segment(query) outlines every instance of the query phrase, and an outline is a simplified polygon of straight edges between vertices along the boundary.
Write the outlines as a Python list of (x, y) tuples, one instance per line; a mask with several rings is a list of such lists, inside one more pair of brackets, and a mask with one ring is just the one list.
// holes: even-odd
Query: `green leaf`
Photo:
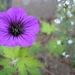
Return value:
[(14, 73), (16, 69), (12, 67), (8, 67), (10, 68), (7, 68), (0, 70), (0, 75), (2, 72), (2, 75), (7, 75), (9, 72), (10, 75)]
[(26, 68), (30, 74), (35, 75), (41, 75), (41, 74), (37, 68), (33, 67), (34, 68), (28, 67), (26, 65)]
[(38, 67), (43, 67), (43, 65), (37, 60), (35, 59), (31, 62), (35, 62), (33, 64), (33, 66)]
[(64, 49), (63, 45), (62, 44), (58, 45), (56, 40), (51, 40), (48, 45), (48, 47), (47, 47), (50, 52), (51, 55), (52, 53), (56, 55), (61, 55)]
[(3, 53), (2, 47), (0, 45), (0, 55), (4, 54)]
[(35, 66), (33, 67), (43, 67), (43, 65), (38, 61), (32, 57), (26, 57), (24, 61), (24, 62), (27, 66), (31, 67)]
[(19, 55), (19, 52), (20, 48), (21, 47), (17, 46), (13, 48), (14, 56), (16, 59)]
[(42, 25), (41, 31), (48, 34), (51, 34), (50, 25), (49, 23), (43, 22)]
[(10, 60), (6, 58), (1, 60), (0, 61), (0, 65), (4, 66), (4, 68), (9, 67), (9, 62)]
[(20, 50), (19, 55), (22, 59), (23, 58), (28, 55), (28, 48), (26, 47), (24, 47)]
[(30, 47), (29, 52), (29, 56), (33, 56), (37, 53), (41, 51), (41, 47), (40, 43), (35, 43), (37, 42), (33, 43), (34, 44)]
[(8, 47), (6, 47), (2, 46), (3, 52), (5, 57), (9, 58), (13, 58), (14, 56), (12, 48)]
[(17, 69), (18, 67), (19, 75), (27, 75), (26, 69), (24, 63), (24, 59), (20, 59), (16, 64)]
[(46, 33), (48, 35), (52, 33), (55, 29), (55, 25), (53, 24), (54, 25), (50, 25), (50, 24), (46, 22), (42, 22), (41, 32)]
[(25, 68), (25, 64), (24, 66), (19, 67), (19, 75), (27, 75), (27, 72)]
[(0, 74), (3, 75), (7, 75), (2, 71), (0, 71)]
[(41, 32), (46, 33), (48, 35), (52, 33), (54, 30), (55, 32), (55, 24), (50, 25), (50, 24), (46, 22), (42, 22)]
[(40, 75), (40, 74), (36, 68), (35, 67), (42, 67), (42, 64), (38, 61), (35, 59), (33, 58), (35, 57), (27, 57), (23, 58), (20, 58), (16, 63), (16, 68), (18, 68), (19, 74), (20, 75), (27, 75), (27, 70), (26, 66), (32, 68), (34, 67), (35, 69), (35, 72), (36, 70), (39, 75)]
[(61, 45), (58, 45), (56, 48), (56, 53), (59, 55), (61, 55), (64, 49), (65, 48)]
[(48, 48), (51, 54), (54, 52), (55, 52), (56, 44), (57, 46), (56, 40), (51, 40), (49, 43)]
[(27, 75), (27, 72), (25, 68), (25, 64), (24, 66), (24, 68), (23, 70), (21, 66), (19, 69), (19, 75)]
[(55, 24), (52, 24), (51, 27), (51, 32), (55, 31)]

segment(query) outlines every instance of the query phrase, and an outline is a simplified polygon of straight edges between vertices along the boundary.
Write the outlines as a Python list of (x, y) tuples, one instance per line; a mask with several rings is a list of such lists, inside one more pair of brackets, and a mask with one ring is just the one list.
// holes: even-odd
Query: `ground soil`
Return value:
[[(46, 51), (46, 50), (41, 52), (40, 54), (38, 54), (36, 56), (37, 59), (41, 61), (45, 67), (40, 69), (41, 73), (42, 73), (42, 75), (75, 75), (75, 69), (72, 67), (72, 62), (70, 58), (66, 58), (62, 56), (56, 57), (52, 55), (50, 57), (49, 52)], [(54, 38), (52, 34), (48, 36), (46, 34), (39, 33), (39, 35), (37, 36), (37, 41), (39, 41), (43, 45), (43, 48), (50, 39)], [(39, 37), (40, 37), (40, 38)], [(72, 50), (71, 51), (72, 51)], [(45, 51), (46, 51), (46, 52)]]
[(49, 54), (45, 52), (46, 53), (42, 53), (41, 58), (39, 55), (39, 60), (43, 63), (45, 67), (41, 69), (41, 71), (42, 75), (75, 75), (75, 69), (72, 68), (72, 63), (69, 58), (65, 58), (61, 56), (60, 57), (50, 56), (46, 56)]

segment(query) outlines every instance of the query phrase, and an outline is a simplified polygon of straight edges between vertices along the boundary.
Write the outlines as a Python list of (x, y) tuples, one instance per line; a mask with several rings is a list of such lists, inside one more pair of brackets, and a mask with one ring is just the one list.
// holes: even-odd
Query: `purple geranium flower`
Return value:
[(30, 46), (35, 40), (35, 34), (38, 32), (39, 28), (38, 20), (34, 17), (32, 16), (26, 16), (26, 11), (25, 13), (24, 9), (16, 7), (12, 7), (14, 8), (11, 8), (7, 11), (5, 12), (1, 12), (0, 15), (0, 45), (7, 46), (12, 46), (10, 47), (18, 46), (22, 46), (20, 47), (25, 46)]

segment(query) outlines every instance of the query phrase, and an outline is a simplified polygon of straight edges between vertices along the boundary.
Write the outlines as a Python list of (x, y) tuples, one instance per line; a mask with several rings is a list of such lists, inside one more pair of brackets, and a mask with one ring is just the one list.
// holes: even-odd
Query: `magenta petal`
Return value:
[(14, 47), (16, 44), (14, 40), (13, 36), (11, 36), (7, 33), (3, 32), (0, 32), (0, 45), (7, 46), (9, 46)]
[(24, 35), (20, 35), (16, 40), (17, 45), (22, 47), (23, 46), (30, 46), (35, 40), (35, 36), (32, 34), (22, 34)]
[(26, 17), (26, 13), (24, 9), (17, 7), (14, 7), (10, 8), (7, 12), (7, 13), (11, 18), (13, 22), (16, 22), (21, 20)]
[(5, 12), (1, 12), (0, 15), (0, 19), (4, 21), (1, 22), (8, 24), (7, 25), (11, 22), (11, 19), (9, 15)]
[(29, 18), (28, 16), (24, 22), (24, 23), (25, 32), (31, 32), (35, 34), (39, 31), (39, 25), (38, 21), (35, 17), (31, 16), (29, 16)]
[(10, 25), (11, 20), (8, 14), (4, 12), (2, 13), (0, 13), (0, 31), (9, 31), (7, 30)]

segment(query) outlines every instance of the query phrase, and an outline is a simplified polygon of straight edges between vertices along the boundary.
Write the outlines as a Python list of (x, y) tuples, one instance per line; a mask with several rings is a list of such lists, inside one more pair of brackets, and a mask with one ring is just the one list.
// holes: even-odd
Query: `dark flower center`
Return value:
[(13, 35), (13, 36), (17, 36), (16, 37), (20, 35), (21, 34), (23, 34), (24, 30), (21, 24), (20, 23), (14, 24), (16, 23), (12, 23), (10, 24), (9, 33)]

